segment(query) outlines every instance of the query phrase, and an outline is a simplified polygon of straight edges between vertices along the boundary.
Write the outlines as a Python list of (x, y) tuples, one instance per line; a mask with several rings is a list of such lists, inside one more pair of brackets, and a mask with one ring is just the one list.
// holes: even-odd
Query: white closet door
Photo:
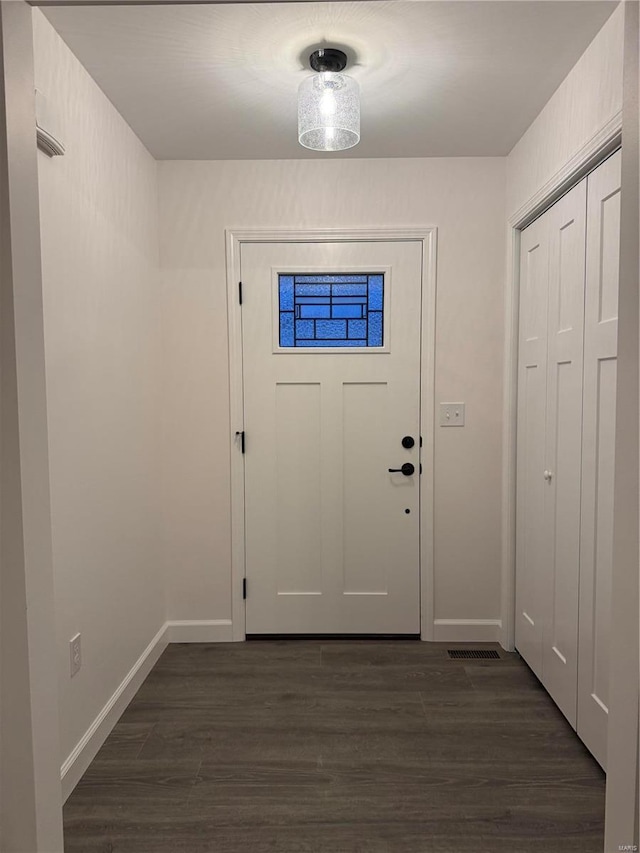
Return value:
[(540, 544), (543, 549), (544, 603), (542, 681), (554, 700), (574, 727), (576, 723), (577, 699), (578, 615), (580, 557), (580, 500), (585, 270), (586, 181), (582, 181), (554, 205), (545, 215), (549, 221), (549, 284), (545, 450), (545, 466), (536, 475), (544, 484), (544, 533)]
[(607, 722), (609, 699), (609, 651), (613, 533), (613, 501), (619, 260), (621, 155), (618, 151), (588, 177), (587, 252), (584, 369), (584, 402), (580, 611), (578, 711), (577, 731), (602, 766), (606, 767)]
[(545, 463), (545, 424), (547, 361), (548, 270), (549, 264), (549, 216), (544, 215), (523, 231), (521, 237), (517, 452), (517, 487), (516, 647), (538, 677), (542, 677), (542, 646), (545, 599), (544, 588), (546, 552), (543, 533), (545, 485), (543, 474)]

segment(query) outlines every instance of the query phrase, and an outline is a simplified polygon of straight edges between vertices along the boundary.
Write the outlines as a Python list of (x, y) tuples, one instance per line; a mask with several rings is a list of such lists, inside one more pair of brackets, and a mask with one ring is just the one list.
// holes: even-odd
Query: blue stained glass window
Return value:
[(359, 320), (348, 320), (348, 338), (365, 338), (367, 335), (367, 321), (361, 319)]
[(337, 339), (344, 340), (347, 336), (347, 325), (345, 320), (318, 320), (316, 323), (316, 330), (315, 339)]
[(294, 316), (293, 312), (287, 312), (280, 310), (280, 345), (284, 347), (291, 347), (295, 346), (294, 326)]
[(280, 347), (381, 347), (383, 343), (384, 279), (383, 273), (371, 274), (335, 274), (301, 275), (279, 274), (279, 289)]
[(314, 322), (311, 320), (296, 320), (295, 329), (296, 338), (305, 339), (313, 339), (315, 335), (314, 332)]
[(370, 310), (383, 311), (383, 276), (371, 276), (369, 284), (368, 295), (368, 305)]
[(337, 283), (342, 284), (355, 282), (367, 284), (369, 276), (365, 274), (348, 275), (342, 274), (314, 274), (312, 275), (295, 275), (295, 279), (297, 284)]
[(293, 276), (280, 276), (279, 284), (280, 288), (279, 298), (280, 300), (280, 311), (293, 311), (294, 307), (294, 293)]
[(357, 304), (338, 304), (333, 306), (333, 317), (340, 318), (351, 318), (360, 319), (364, 316), (363, 311), (365, 306)]
[(295, 294), (298, 296), (331, 296), (331, 284), (312, 283), (308, 284), (296, 282), (295, 283)]
[(310, 340), (300, 341), (297, 346), (306, 348), (311, 347), (330, 347), (334, 346), (345, 347), (362, 347), (366, 348), (368, 345), (366, 339), (362, 340), (354, 340), (349, 339), (340, 341)]
[(300, 316), (303, 318), (331, 318), (331, 308), (330, 304), (306, 304), (300, 306)]
[(375, 342), (381, 340), (383, 332), (382, 327), (382, 312), (370, 311), (368, 318), (368, 346), (373, 346), (380, 345)]

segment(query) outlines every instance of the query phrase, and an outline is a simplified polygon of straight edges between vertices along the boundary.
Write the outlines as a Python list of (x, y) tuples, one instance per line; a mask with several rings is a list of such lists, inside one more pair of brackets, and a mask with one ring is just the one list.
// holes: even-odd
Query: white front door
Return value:
[(246, 634), (420, 634), (419, 512), (420, 442), (420, 352), (422, 241), (389, 241), (242, 243), (241, 252), (245, 459)]

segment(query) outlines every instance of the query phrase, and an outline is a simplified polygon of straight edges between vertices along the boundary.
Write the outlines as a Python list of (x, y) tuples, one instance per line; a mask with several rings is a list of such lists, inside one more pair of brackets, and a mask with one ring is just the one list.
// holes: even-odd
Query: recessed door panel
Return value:
[[(603, 198), (599, 199), (599, 210), (593, 212), (593, 217), (599, 216), (600, 223), (598, 246), (600, 254), (600, 265), (598, 270), (594, 272), (594, 278), (597, 274), (599, 297), (599, 310), (598, 319), (599, 323), (617, 320), (618, 310), (619, 258), (620, 224), (620, 189), (610, 186)], [(594, 174), (590, 179), (593, 187), (600, 181)], [(611, 165), (607, 165), (607, 170), (615, 170), (615, 162)], [(595, 198), (593, 204), (597, 203)]]
[(275, 397), (276, 419), (276, 483), (277, 555), (277, 595), (306, 594), (320, 595), (323, 587), (321, 554), (322, 538), (321, 493), (322, 489), (321, 440), (321, 385), (317, 383), (277, 383)]
[[(393, 556), (387, 528), (390, 506), (383, 500), (363, 500), (363, 495), (383, 495), (387, 491), (388, 467), (384, 465), (391, 452), (389, 437), (390, 433), (388, 387), (387, 383), (344, 383), (343, 388), (343, 517), (342, 534), (343, 546), (344, 594), (351, 594), (388, 595), (388, 576)], [(371, 411), (379, 412), (378, 417), (372, 422), (370, 416)]]
[(590, 541), (595, 559), (592, 565), (593, 575), (593, 626), (592, 643), (593, 667), (591, 689), (591, 697), (603, 710), (609, 707), (609, 674), (610, 666), (609, 653), (613, 547), (613, 509), (615, 424), (617, 359), (599, 359), (598, 366), (598, 408), (596, 446), (596, 476), (597, 484), (594, 522)]

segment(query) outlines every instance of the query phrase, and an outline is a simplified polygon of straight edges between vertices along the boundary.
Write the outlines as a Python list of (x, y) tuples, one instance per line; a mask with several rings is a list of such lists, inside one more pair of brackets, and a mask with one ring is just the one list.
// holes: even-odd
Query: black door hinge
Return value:
[(239, 304), (242, 305), (243, 301), (242, 281), (241, 283), (241, 280), (238, 284), (238, 288)]
[(245, 432), (243, 431), (236, 431), (235, 435), (240, 437), (241, 450), (242, 454), (245, 454)]
[(246, 600), (247, 596), (247, 581), (245, 577), (243, 580), (243, 600)]

